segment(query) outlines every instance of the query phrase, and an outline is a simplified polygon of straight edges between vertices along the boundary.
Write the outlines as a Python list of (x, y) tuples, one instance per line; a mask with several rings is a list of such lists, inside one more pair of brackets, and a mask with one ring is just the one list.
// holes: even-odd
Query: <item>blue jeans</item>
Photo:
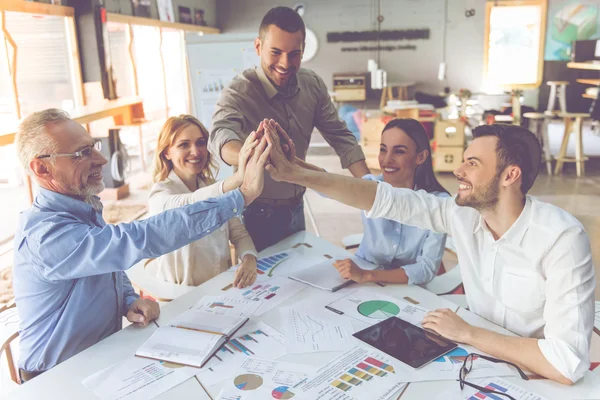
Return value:
[(260, 251), (297, 232), (305, 230), (305, 222), (303, 200), (295, 206), (276, 206), (254, 203), (247, 207), (244, 213), (244, 220), (247, 230), (252, 238), (257, 251)]

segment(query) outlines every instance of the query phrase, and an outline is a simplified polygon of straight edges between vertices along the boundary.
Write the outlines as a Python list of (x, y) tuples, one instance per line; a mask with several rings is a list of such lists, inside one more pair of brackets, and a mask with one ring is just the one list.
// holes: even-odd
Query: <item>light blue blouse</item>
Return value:
[[(364, 231), (364, 236), (355, 255), (386, 269), (403, 268), (408, 276), (408, 284), (422, 284), (430, 282), (436, 275), (439, 268), (445, 247), (446, 235), (436, 233), (382, 218), (367, 218), (364, 211), (362, 215)], [(375, 176), (370, 174), (364, 176), (363, 179), (375, 181), (383, 181), (383, 175)], [(435, 192), (438, 197), (450, 197), (446, 192)]]

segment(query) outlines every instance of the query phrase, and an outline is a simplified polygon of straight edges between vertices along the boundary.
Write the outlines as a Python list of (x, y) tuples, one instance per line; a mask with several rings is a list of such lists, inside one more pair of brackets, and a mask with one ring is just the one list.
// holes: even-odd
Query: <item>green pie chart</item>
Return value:
[(374, 319), (383, 320), (393, 316), (396, 316), (400, 311), (399, 307), (395, 304), (391, 302), (379, 300), (369, 300), (371, 301), (366, 301), (359, 304), (357, 309), (360, 314), (366, 317)]

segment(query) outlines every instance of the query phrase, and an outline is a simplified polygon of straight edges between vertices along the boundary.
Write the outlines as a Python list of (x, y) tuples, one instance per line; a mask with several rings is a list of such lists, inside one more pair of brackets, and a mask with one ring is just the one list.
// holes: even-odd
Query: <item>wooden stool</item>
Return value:
[[(416, 83), (410, 82), (408, 83), (388, 83), (382, 90), (381, 98), (380, 103), (380, 109), (383, 109), (387, 104), (387, 100), (408, 100), (408, 88)], [(397, 97), (394, 97), (394, 88), (398, 89), (397, 90)]]
[[(557, 175), (561, 173), (564, 162), (575, 162), (576, 166), (577, 176), (580, 177), (585, 174), (584, 163), (587, 158), (583, 155), (582, 132), (582, 123), (584, 118), (590, 118), (590, 113), (564, 113), (558, 115), (563, 119), (565, 127), (561, 147), (557, 158), (556, 159), (555, 174)], [(575, 144), (576, 154), (575, 158), (566, 157), (570, 134), (575, 132)]]
[(549, 118), (547, 114), (534, 112), (523, 113), (523, 117), (529, 119), (529, 129), (538, 139), (542, 147), (543, 162), (546, 163), (547, 172), (549, 176), (552, 175), (552, 158), (549, 147), (548, 130), (548, 122)]
[(547, 84), (551, 87), (550, 92), (548, 104), (547, 108), (547, 112), (553, 112), (554, 110), (556, 98), (558, 97), (560, 109), (561, 113), (567, 113), (566, 92), (566, 86), (570, 83), (567, 81), (548, 81)]

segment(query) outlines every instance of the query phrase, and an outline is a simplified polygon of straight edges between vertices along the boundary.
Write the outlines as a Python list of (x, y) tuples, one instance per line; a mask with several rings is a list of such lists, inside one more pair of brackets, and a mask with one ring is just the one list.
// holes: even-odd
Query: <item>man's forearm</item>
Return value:
[(532, 338), (511, 337), (477, 327), (471, 327), (472, 330), (466, 343), (497, 358), (515, 363), (521, 367), (549, 379), (568, 385), (572, 384), (571, 380), (562, 375), (544, 356), (538, 346), (538, 339)]
[(326, 172), (325, 170), (307, 162), (297, 157), (296, 158), (294, 162), (294, 163), (304, 168), (309, 169), (315, 171)]
[(351, 172), (354, 177), (361, 178), (366, 175), (371, 173), (364, 160), (363, 160), (350, 164), (347, 169)]
[(237, 166), (238, 162), (239, 153), (243, 145), (241, 141), (237, 140), (231, 140), (224, 144), (221, 149), (221, 156), (222, 160), (226, 162), (228, 165)]
[(331, 173), (322, 172), (304, 168), (297, 165), (293, 167), (293, 173), (286, 179), (288, 182), (297, 184), (312, 189), (325, 195), (330, 198), (359, 209), (368, 210), (372, 208), (375, 198), (377, 190), (377, 184), (376, 182), (353, 178)]

